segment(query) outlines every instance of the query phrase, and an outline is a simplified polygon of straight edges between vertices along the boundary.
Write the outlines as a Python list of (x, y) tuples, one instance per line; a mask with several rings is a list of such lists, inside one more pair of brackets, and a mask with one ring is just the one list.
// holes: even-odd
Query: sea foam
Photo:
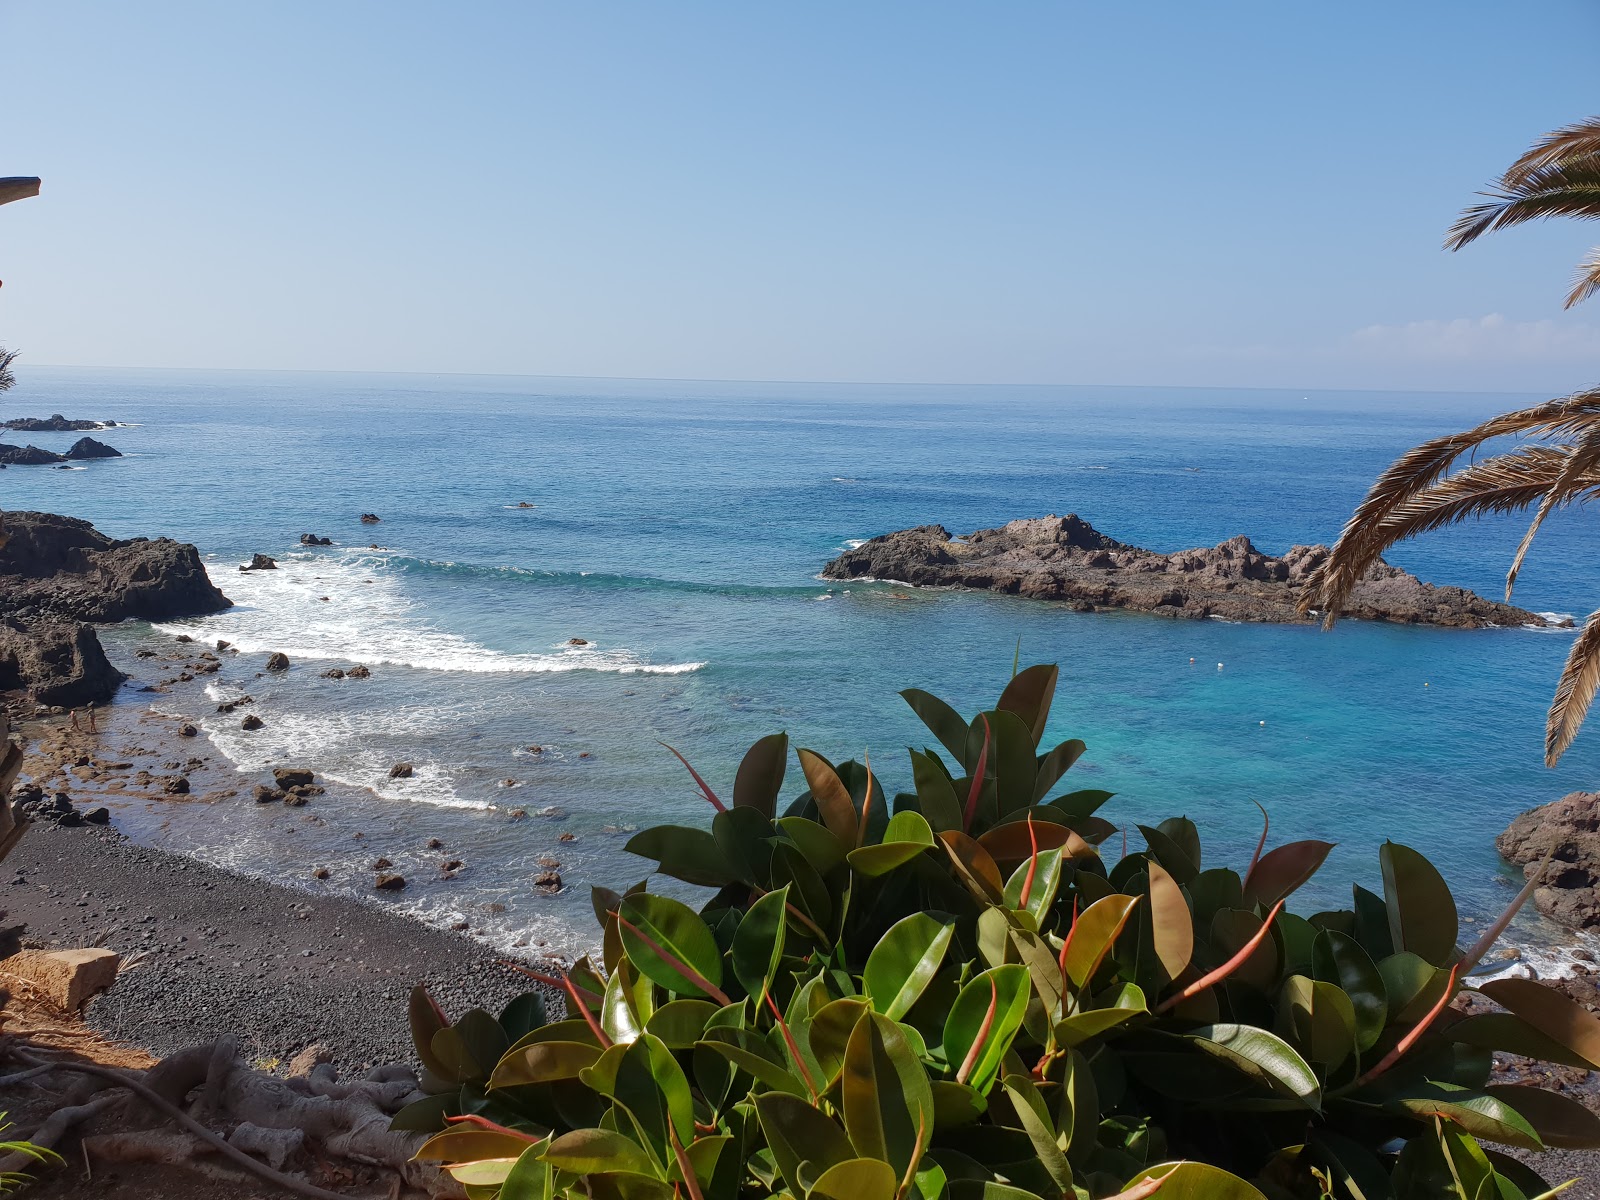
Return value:
[(626, 647), (570, 646), (551, 653), (511, 653), (494, 650), (433, 624), (404, 593), (401, 578), (384, 552), (352, 551), (295, 554), (282, 558), (276, 570), (227, 573), (219, 562), (207, 565), (236, 604), (233, 608), (198, 620), (156, 625), (162, 632), (196, 634), (227, 640), (243, 653), (281, 651), (293, 659), (332, 660), (427, 670), (501, 674), (537, 674), (577, 671), (673, 675), (699, 671), (706, 663), (650, 663)]

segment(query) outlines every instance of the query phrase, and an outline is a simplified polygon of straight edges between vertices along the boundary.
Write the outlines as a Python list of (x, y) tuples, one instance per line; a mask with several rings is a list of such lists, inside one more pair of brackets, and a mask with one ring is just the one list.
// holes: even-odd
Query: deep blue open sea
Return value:
[[(1117, 792), (1105, 815), (1128, 824), (1184, 813), (1200, 822), (1211, 862), (1247, 860), (1266, 804), (1278, 838), (1319, 837), (1341, 843), (1325, 875), (1377, 886), (1376, 846), (1389, 837), (1426, 850), (1479, 919), (1513, 892), (1491, 842), (1516, 812), (1598, 782), (1600, 724), (1552, 771), (1541, 765), (1543, 715), (1572, 635), (1519, 629), (1459, 631), (1346, 622), (1333, 631), (1075, 612), (1014, 598), (820, 582), (819, 567), (853, 540), (934, 521), (960, 534), (1022, 516), (1076, 512), (1113, 537), (1165, 552), (1247, 534), (1265, 551), (1332, 538), (1376, 474), (1410, 444), (1539, 397), (1070, 387), (943, 387), (33, 369), (6, 398), (7, 415), (63, 414), (135, 423), (100, 435), (127, 455), (72, 471), (14, 468), (0, 473), (0, 508), (36, 508), (85, 517), (112, 536), (167, 535), (196, 543), (237, 608), (183, 627), (242, 648), (233, 675), (281, 649), (298, 665), (283, 678), (249, 681), (268, 728), (248, 735), (201, 697), (187, 705), (252, 784), (266, 764), (298, 763), (371, 792), (315, 801), (316, 831), (294, 840), (251, 801), (118, 813), (135, 835), (300, 886), (371, 890), (361, 862), (379, 848), (417, 881), (396, 903), (439, 921), (505, 905), (483, 929), (500, 941), (532, 936), (564, 949), (591, 942), (588, 884), (627, 885), (644, 873), (621, 849), (627, 826), (705, 820), (710, 812), (658, 739), (679, 747), (715, 785), (727, 786), (744, 746), (776, 729), (838, 761), (866, 751), (890, 787), (910, 788), (905, 748), (929, 740), (895, 692), (918, 685), (972, 713), (998, 696), (1020, 637), (1022, 662), (1057, 661), (1063, 674), (1049, 737), (1082, 736), (1090, 750), (1068, 779)], [(1581, 510), (1550, 521), (1517, 587), (1524, 608), (1583, 616), (1592, 605), (1596, 534)], [(1425, 578), (1498, 595), (1520, 524), (1495, 522), (1435, 536), (1390, 557)], [(454, 881), (427, 882), (421, 843), (436, 835), (468, 866)], [(540, 855), (559, 858), (567, 890), (547, 898), (530, 887)], [(130, 624), (106, 639), (121, 654), (179, 631)], [(374, 669), (367, 683), (332, 683), (320, 670), (359, 661)], [(285, 569), (241, 576), (235, 566), (260, 551)], [(7, 436), (62, 450), (76, 435)], [(331, 536), (334, 548), (302, 550), (305, 531)], [(327, 885), (308, 879), (310, 862), (338, 867)], [(415, 762), (413, 779), (389, 781), (390, 764)], [(179, 703), (129, 692), (126, 703)], [(1304, 905), (1340, 898), (1329, 885)]]

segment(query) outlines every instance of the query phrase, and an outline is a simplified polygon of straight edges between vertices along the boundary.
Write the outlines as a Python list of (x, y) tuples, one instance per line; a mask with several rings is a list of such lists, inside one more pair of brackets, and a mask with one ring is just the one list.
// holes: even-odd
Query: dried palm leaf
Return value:
[(1532, 173), (1550, 164), (1582, 157), (1600, 155), (1600, 115), (1549, 133), (1513, 163), (1502, 178), (1501, 185), (1508, 188), (1516, 186)]
[[(1600, 425), (1600, 389), (1592, 389), (1530, 408), (1499, 415), (1468, 431), (1430, 440), (1405, 453), (1378, 479), (1346, 525), (1327, 560), (1317, 569), (1301, 602), (1302, 613), (1314, 607), (1322, 609), (1330, 626), (1354, 587), (1396, 537), (1388, 537), (1384, 525), (1404, 504), (1437, 484), (1459, 457), (1494, 439), (1514, 435), (1556, 437), (1581, 436)], [(1553, 474), (1545, 482), (1554, 483)]]
[(1554, 163), (1535, 169), (1515, 185), (1482, 193), (1488, 200), (1465, 209), (1447, 234), (1444, 247), (1453, 250), (1460, 249), (1486, 233), (1532, 220), (1563, 216), (1586, 218), (1600, 217), (1600, 156), (1592, 156)]
[(1506, 579), (1506, 601), (1510, 602), (1516, 578), (1537, 533), (1544, 521), (1557, 504), (1565, 502), (1569, 498), (1574, 482), (1592, 471), (1600, 461), (1600, 429), (1594, 429), (1585, 434), (1578, 444), (1566, 449), (1565, 462), (1560, 475), (1551, 485), (1517, 549)]
[(1552, 767), (1571, 744), (1583, 722), (1600, 682), (1600, 610), (1589, 615), (1582, 631), (1575, 640), (1566, 662), (1547, 718), (1545, 760)]
[(1573, 289), (1565, 300), (1564, 306), (1569, 308), (1587, 299), (1600, 290), (1600, 247), (1580, 262)]
[[(1478, 463), (1439, 482), (1397, 508), (1381, 526), (1385, 549), (1400, 541), (1473, 518), (1491, 515), (1502, 515), (1525, 510), (1545, 497), (1562, 472), (1565, 456), (1560, 450), (1540, 446), (1525, 448)], [(1564, 500), (1576, 499), (1586, 490), (1600, 489), (1600, 471), (1571, 480)]]

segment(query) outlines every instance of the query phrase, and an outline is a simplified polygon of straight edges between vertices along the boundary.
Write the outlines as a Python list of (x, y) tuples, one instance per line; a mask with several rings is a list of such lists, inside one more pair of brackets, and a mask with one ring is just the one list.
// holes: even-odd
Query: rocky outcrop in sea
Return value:
[(31, 466), (59, 464), (65, 462), (65, 456), (30, 444), (22, 447), (0, 443), (0, 466)]
[(125, 678), (110, 665), (90, 624), (131, 619), (162, 620), (218, 612), (232, 604), (211, 582), (195, 547), (166, 538), (117, 540), (104, 536), (86, 521), (45, 512), (4, 513), (0, 543), (0, 689), (31, 688), (40, 704), (71, 706), (108, 699)]
[(121, 452), (106, 444), (90, 437), (84, 437), (75, 442), (64, 455), (67, 460), (78, 460), (102, 458), (122, 457)]
[[(1242, 535), (1215, 546), (1164, 554), (1116, 541), (1074, 514), (1019, 520), (958, 539), (942, 526), (928, 525), (880, 536), (840, 555), (823, 567), (823, 577), (838, 580), (871, 578), (922, 586), (959, 587), (1068, 603), (1080, 611), (1126, 609), (1175, 618), (1214, 618), (1254, 622), (1303, 622), (1297, 607), (1311, 575), (1330, 553), (1325, 545), (1296, 545), (1280, 557), (1264, 554)], [(1466, 628), (1548, 624), (1539, 614), (1483, 598), (1463, 588), (1428, 584), (1398, 568), (1379, 563), (1358, 586), (1342, 614), (1346, 617)]]
[(116, 427), (117, 423), (113, 421), (100, 421), (65, 418), (62, 414), (53, 414), (48, 418), (15, 418), (5, 421), (1, 427), (10, 430), (22, 432), (84, 432), (97, 431)]
[(1496, 846), (1502, 856), (1531, 875), (1550, 853), (1551, 860), (1533, 897), (1536, 907), (1549, 918), (1574, 929), (1600, 928), (1600, 792), (1573, 792), (1558, 800), (1520, 814), (1497, 839)]

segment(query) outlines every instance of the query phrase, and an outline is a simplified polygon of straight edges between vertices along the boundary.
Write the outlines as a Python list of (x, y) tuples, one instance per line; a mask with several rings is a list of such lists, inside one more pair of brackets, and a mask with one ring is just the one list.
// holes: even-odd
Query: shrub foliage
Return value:
[(1548, 1186), (1502, 1148), (1600, 1146), (1600, 1122), (1584, 1106), (1546, 1089), (1490, 1084), (1492, 1050), (1600, 1068), (1600, 1019), (1538, 982), (1505, 978), (1478, 988), (1506, 1011), (1468, 1016), (1449, 1007), (1479, 952), (1459, 950), (1457, 909), (1441, 876), (1418, 851), (1392, 842), (1380, 849), (1382, 895), (1356, 886), (1350, 908), (1295, 916), (1284, 902), (1322, 866), (1332, 845), (1314, 840), (1260, 848), (1244, 869), (1206, 864), (1196, 823), (1182, 816), (1139, 829), (1141, 850), (1097, 813), (1110, 794), (1061, 784), (1085, 744), (1042, 745), (1058, 670), (1038, 665), (1015, 674), (995, 707), (970, 720), (921, 690), (902, 693), (937, 743), (909, 753), (914, 790), (889, 797), (868, 765), (796, 750), (805, 790), (782, 804), (790, 744), (782, 733), (757, 741), (739, 766), (727, 804), (697, 773), (693, 778), (716, 811), (708, 829), (667, 825), (641, 831), (628, 845), (666, 876), (713, 892), (698, 909), (640, 883), (623, 894), (594, 889), (603, 960), (581, 960), (563, 981), (565, 1012), (551, 1014), (533, 992), (496, 1017), (474, 1010), (452, 1024), (419, 988), (410, 1015), (430, 1097), (397, 1116), (397, 1127), (438, 1132), (421, 1149), (484, 1200), (580, 1196), (651, 1200), (785, 1196), (800, 1200), (1008, 1200), (1161, 1196), (1202, 1200), (1453, 1197), (1457, 1200), (1533, 1200)]

